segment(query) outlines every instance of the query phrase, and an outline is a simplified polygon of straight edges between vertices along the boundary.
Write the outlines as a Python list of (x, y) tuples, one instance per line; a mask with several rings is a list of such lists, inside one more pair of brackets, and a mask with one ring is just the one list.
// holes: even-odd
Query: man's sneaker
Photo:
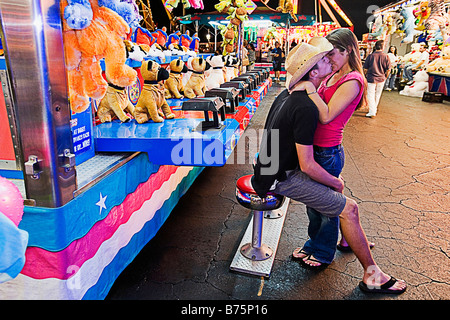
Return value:
[(369, 118), (372, 118), (376, 116), (376, 115), (368, 113), (365, 115), (365, 116)]

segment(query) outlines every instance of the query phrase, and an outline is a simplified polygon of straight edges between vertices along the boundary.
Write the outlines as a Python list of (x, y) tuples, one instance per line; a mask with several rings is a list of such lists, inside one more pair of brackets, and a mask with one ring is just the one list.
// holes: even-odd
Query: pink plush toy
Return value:
[(201, 0), (189, 0), (189, 2), (191, 6), (192, 7), (196, 9), (199, 9), (203, 10), (204, 8), (203, 1)]

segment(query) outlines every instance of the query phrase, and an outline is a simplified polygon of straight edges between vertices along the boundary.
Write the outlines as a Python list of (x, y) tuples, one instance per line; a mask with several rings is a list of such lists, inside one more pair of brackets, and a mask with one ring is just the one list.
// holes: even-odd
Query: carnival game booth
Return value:
[[(432, 0), (428, 1), (410, 0), (403, 0), (385, 6), (374, 12), (374, 19), (371, 33), (365, 35), (365, 40), (374, 42), (381, 39), (389, 44), (397, 47), (400, 59), (399, 66), (400, 71), (408, 64), (414, 64), (420, 56), (419, 48), (421, 43), (428, 44), (429, 63), (421, 68), (421, 72), (417, 72), (414, 79), (414, 83), (410, 86), (406, 85), (400, 93), (421, 98), (426, 91), (437, 92), (448, 96), (448, 88), (450, 69), (450, 63), (448, 57), (449, 52), (450, 20), (449, 12), (450, 2), (446, 0)], [(403, 86), (401, 82), (399, 88)]]
[[(0, 140), (1, 148), (0, 175), (16, 186), (9, 188), (20, 192), (25, 204), (17, 228), (23, 236), (20, 241), (25, 247), (17, 246), (13, 263), (20, 273), (4, 277), (0, 269), (0, 299), (103, 299), (117, 277), (159, 230), (179, 200), (206, 166), (223, 166), (270, 86), (272, 81), (266, 78), (233, 105), (226, 96), (222, 99), (220, 94), (192, 99), (166, 99), (175, 118), (160, 122), (137, 123), (135, 119), (125, 122), (114, 119), (100, 124), (93, 113), (99, 102), (92, 99), (89, 106), (85, 111), (71, 111), (65, 60), (62, 22), (59, 1), (47, 0), (32, 0), (16, 3), (0, 0), (0, 15), (5, 58), (0, 60), (0, 74), (4, 99), (0, 99)], [(125, 90), (131, 102), (138, 102), (145, 84), (136, 62), (126, 61), (137, 74), (136, 82)], [(237, 92), (229, 89), (233, 98), (237, 97)], [(1, 256), (2, 264), (11, 256)], [(196, 99), (201, 99), (200, 103), (191, 103)], [(150, 61), (143, 59), (141, 65)]]

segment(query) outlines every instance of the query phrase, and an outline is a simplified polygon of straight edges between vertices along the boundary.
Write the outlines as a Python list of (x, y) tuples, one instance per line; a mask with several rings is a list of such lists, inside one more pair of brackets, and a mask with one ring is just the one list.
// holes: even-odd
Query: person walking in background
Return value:
[(384, 86), (385, 90), (390, 91), (395, 89), (395, 81), (398, 71), (397, 65), (399, 61), (399, 58), (397, 54), (397, 49), (395, 46), (391, 46), (387, 54), (391, 62), (391, 70), (389, 76), (386, 81)]
[(371, 118), (376, 116), (379, 102), (384, 86), (387, 77), (389, 76), (390, 72), (391, 63), (388, 55), (382, 52), (384, 48), (384, 40), (378, 40), (375, 44), (374, 49), (375, 51), (370, 54), (365, 61), (363, 68), (368, 82), (367, 95), (369, 111), (365, 116)]
[(273, 57), (272, 64), (273, 62), (273, 70), (275, 74), (274, 82), (279, 82), (280, 80), (280, 74), (282, 61), (284, 57), (284, 54), (280, 46), (280, 44), (277, 40), (275, 44), (275, 49), (272, 50), (271, 53)]

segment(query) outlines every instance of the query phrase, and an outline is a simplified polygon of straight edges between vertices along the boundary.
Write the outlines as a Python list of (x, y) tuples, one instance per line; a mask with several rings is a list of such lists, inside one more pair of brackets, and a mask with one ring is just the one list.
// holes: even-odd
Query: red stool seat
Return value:
[(251, 180), (254, 175), (248, 175), (240, 177), (237, 181), (236, 186), (236, 197), (239, 203), (245, 207), (252, 210), (267, 211), (278, 209), (282, 205), (284, 200), (284, 196), (276, 194), (271, 192), (266, 194), (264, 198), (259, 197), (252, 185)]
[(238, 179), (236, 185), (236, 186), (240, 191), (251, 194), (257, 194), (253, 187), (251, 182), (251, 178), (254, 176), (250, 174), (250, 175), (243, 176)]

